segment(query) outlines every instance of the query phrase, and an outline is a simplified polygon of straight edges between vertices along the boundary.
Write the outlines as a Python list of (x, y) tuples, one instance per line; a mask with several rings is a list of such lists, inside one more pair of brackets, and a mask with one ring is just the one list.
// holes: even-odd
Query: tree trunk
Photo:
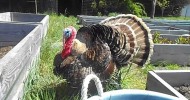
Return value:
[(37, 0), (35, 0), (35, 12), (37, 15), (38, 11)]
[(156, 0), (152, 0), (152, 9), (151, 18), (154, 19), (155, 12)]
[(166, 9), (162, 8), (161, 9), (162, 18), (164, 14), (164, 10)]

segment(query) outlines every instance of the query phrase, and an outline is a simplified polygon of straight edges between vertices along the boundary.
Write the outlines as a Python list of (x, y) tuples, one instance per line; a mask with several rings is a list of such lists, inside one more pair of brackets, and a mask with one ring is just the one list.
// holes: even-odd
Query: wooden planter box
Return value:
[(154, 51), (152, 56), (151, 57), (151, 63), (154, 63), (160, 61), (164, 61), (172, 63), (174, 63), (182, 65), (190, 65), (190, 45), (188, 44), (155, 44), (154, 47)]
[(190, 32), (190, 21), (186, 20), (168, 20), (164, 19), (166, 20), (162, 19), (143, 19), (146, 23), (158, 25), (165, 26), (166, 25), (178, 28), (186, 30), (189, 30)]
[(183, 29), (188, 30), (190, 31), (190, 22), (183, 22), (179, 23), (166, 23), (166, 25), (170, 25), (170, 26), (179, 28)]
[(38, 60), (40, 52), (41, 43), (43, 34), (42, 31), (43, 29), (41, 25), (22, 24), (20, 23), (0, 23), (0, 47), (5, 46), (14, 46), (4, 57), (0, 59), (0, 100), (17, 100), (22, 97), (23, 91), (24, 82), (29, 72), (29, 70)]
[(167, 26), (149, 26), (151, 29), (151, 33), (154, 37), (154, 35), (157, 31), (159, 33), (161, 37), (166, 38), (170, 40), (176, 42), (174, 41), (180, 37), (186, 38), (190, 37), (189, 31), (187, 30), (180, 29), (175, 27)]
[(187, 100), (187, 98), (186, 98), (176, 90), (172, 87), (175, 87), (183, 85), (189, 83), (190, 85), (190, 71), (188, 70), (157, 70), (155, 71), (149, 71), (147, 79), (146, 90), (149, 90), (163, 93), (171, 95), (178, 97), (179, 97), (179, 100)]
[[(160, 34), (160, 37), (165, 38), (171, 41), (176, 42), (177, 38), (178, 39), (180, 38), (178, 37), (189, 38), (190, 36), (189, 34), (182, 35), (178, 35), (164, 34)], [(153, 35), (152, 35), (153, 37), (155, 36)]]
[(0, 13), (0, 21), (6, 22), (17, 23), (33, 24), (42, 25), (43, 29), (42, 32), (44, 33), (42, 34), (44, 38), (47, 32), (47, 30), (49, 26), (49, 15), (37, 14), (27, 13), (11, 12), (3, 12), (5, 13)]
[(178, 29), (171, 29), (173, 30), (162, 28), (164, 29), (151, 29), (151, 27), (150, 27), (152, 35), (153, 33), (154, 35), (157, 31), (159, 34), (167, 34), (176, 35), (180, 35), (189, 34), (190, 32), (188, 30)]

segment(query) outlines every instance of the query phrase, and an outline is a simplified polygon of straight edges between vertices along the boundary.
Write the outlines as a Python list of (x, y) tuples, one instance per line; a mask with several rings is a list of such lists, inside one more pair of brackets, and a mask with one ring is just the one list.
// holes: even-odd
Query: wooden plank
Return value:
[[(35, 42), (39, 43), (38, 42), (42, 39), (42, 27), (38, 26), (32, 30), (24, 39), (20, 42), (4, 57), (0, 60), (0, 64), (1, 64), (3, 68), (3, 73), (2, 71), (1, 77), (3, 77), (1, 81), (0, 80), (1, 87), (2, 85), (1, 95), (0, 99), (3, 100), (9, 98), (13, 98), (15, 94), (15, 92), (13, 92), (18, 90), (12, 90), (12, 88), (13, 88), (17, 89), (21, 83), (17, 83), (17, 81), (19, 77), (24, 75), (26, 73), (21, 73), (24, 68), (28, 69), (29, 66), (25, 66), (31, 64), (31, 63), (30, 59), (34, 58), (34, 54), (35, 56), (37, 52), (37, 50), (40, 50), (40, 43), (37, 45), (35, 45), (36, 44)], [(32, 50), (33, 45), (37, 46), (33, 49)], [(30, 64), (28, 64), (29, 62)]]
[(4, 96), (0, 99), (6, 99), (6, 96), (11, 90), (12, 92), (11, 88), (12, 88), (20, 73), (24, 66), (22, 65), (27, 62), (30, 56), (29, 53), (30, 55), (31, 49), (30, 51), (31, 43), (32, 43), (31, 39), (29, 39), (25, 41), (25, 43), (20, 42), (17, 46), (22, 45), (19, 50), (15, 52), (13, 51), (15, 50), (11, 51), (15, 53), (15, 56), (10, 59), (9, 59), (8, 63), (5, 64), (5, 66), (1, 66), (4, 68), (3, 72), (2, 76), (1, 74), (2, 80), (0, 82), (2, 86), (2, 90), (4, 91), (1, 91), (3, 95), (1, 96)]
[(43, 31), (43, 37), (45, 37), (47, 33), (47, 29), (49, 26), (49, 15), (39, 14), (27, 13), (11, 12), (7, 12), (3, 13), (0, 13), (0, 21), (6, 22), (17, 23), (23, 23), (31, 25), (34, 24), (34, 25), (39, 24), (37, 25), (42, 24), (44, 30)]
[(28, 75), (31, 69), (31, 68), (35, 68), (38, 64), (38, 62), (40, 55), (40, 51), (39, 49), (37, 53), (36, 51), (36, 55), (31, 55), (30, 59), (26, 65), (24, 66), (29, 66), (29, 68), (25, 67), (24, 68), (22, 71), (20, 75), (15, 83), (14, 87), (13, 87), (11, 92), (8, 94), (7, 99), (8, 100), (12, 99), (13, 100), (21, 100), (23, 96), (24, 85)]
[[(164, 80), (163, 80), (153, 72), (151, 70), (148, 74), (146, 88), (146, 90), (149, 90), (158, 92), (168, 94), (174, 96), (176, 96), (175, 93), (171, 92), (170, 89), (166, 88), (166, 86), (166, 85), (168, 85), (165, 81), (164, 83)], [(162, 84), (167, 84), (165, 85)], [(170, 88), (172, 88), (171, 86)]]
[(161, 61), (165, 61), (171, 63), (173, 63), (181, 65), (189, 66), (190, 64), (190, 45), (188, 44), (154, 44), (154, 51), (152, 56), (151, 57), (151, 63), (153, 63)]
[(187, 30), (169, 30), (155, 29), (151, 29), (151, 33), (154, 34), (157, 32), (160, 34), (169, 34), (178, 35), (189, 34), (189, 31)]
[(20, 42), (18, 41), (10, 41), (2, 42), (1, 40), (0, 45), (0, 47), (7, 46), (14, 46), (18, 44)]
[(10, 31), (15, 31), (13, 32), (20, 31), (24, 31), (21, 33), (25, 32), (25, 34), (27, 34), (31, 32), (36, 26), (37, 25), (31, 25), (33, 24), (29, 25), (31, 24), (18, 23), (14, 23), (0, 22), (0, 30), (2, 30), (7, 31), (5, 30)]
[[(170, 71), (163, 72), (165, 71), (158, 72), (160, 71), (156, 72), (158, 71), (149, 71), (148, 74), (146, 88), (146, 90), (149, 90), (163, 93), (175, 96), (179, 98), (179, 100), (187, 100), (187, 98), (186, 98), (176, 90), (170, 85), (169, 80), (171, 81), (172, 79), (175, 83), (177, 82), (181, 84), (181, 82), (188, 81), (189, 83), (189, 76), (190, 73), (188, 71), (184, 73), (184, 71), (183, 70), (179, 70), (175, 72), (179, 73), (175, 75), (175, 73), (174, 75), (175, 71), (169, 72)], [(188, 79), (188, 80), (182, 80), (184, 79)], [(185, 77), (187, 78), (182, 78)], [(166, 80), (169, 79), (168, 81)], [(164, 74), (165, 72), (165, 76)], [(189, 73), (188, 75), (187, 73), (188, 73)], [(180, 75), (181, 74), (183, 75)], [(175, 76), (172, 76), (173, 75)]]
[[(42, 38), (46, 35), (48, 27), (49, 27), (49, 16), (46, 15), (40, 18), (35, 16), (36, 18), (31, 14), (10, 13), (9, 13), (5, 13), (10, 15), (3, 18), (10, 18), (1, 22), (0, 23), (0, 30), (12, 30), (17, 31), (21, 30), (27, 32), (25, 33), (30, 33), (23, 39), (22, 40), (22, 35), (17, 35), (11, 34), (5, 35), (7, 36), (2, 35), (0, 41), (0, 46), (15, 45), (16, 45), (11, 51), (0, 60), (0, 71), (0, 77), (2, 77), (2, 80), (0, 80), (0, 85), (2, 86), (0, 90), (0, 98), (1, 100), (6, 99), (13, 99), (18, 98), (19, 95), (22, 91), (23, 86), (22, 83), (25, 79), (22, 77), (26, 76), (27, 78), (27, 73), (24, 73), (27, 71), (22, 71), (29, 68), (32, 64), (32, 60), (36, 59), (36, 57), (35, 57), (40, 50)], [(6, 42), (4, 41), (6, 37), (11, 37), (8, 39), (12, 41), (10, 41), (6, 40)], [(18, 39), (17, 42), (16, 40), (13, 42), (14, 39)], [(11, 23), (11, 27), (6, 27), (10, 25)], [(21, 39), (21, 40), (18, 44), (18, 41), (19, 40)], [(37, 26), (38, 24), (38, 28), (34, 28)]]
[(15, 34), (0, 34), (0, 42), (7, 42), (5, 41), (9, 42), (13, 41), (12, 42), (16, 41), (20, 41), (27, 35), (21, 34), (22, 35), (17, 34), (19, 35)]
[[(163, 70), (161, 71), (157, 70), (159, 71), (154, 71), (155, 73), (165, 81), (171, 85), (172, 87), (179, 86), (186, 84), (190, 84), (190, 76), (189, 78), (190, 74), (190, 71), (188, 70), (177, 70), (169, 71)], [(175, 80), (174, 78), (175, 76)]]
[[(160, 34), (160, 37), (166, 38), (174, 42), (176, 42), (177, 39), (179, 39), (179, 37), (188, 38), (190, 37), (190, 35), (186, 34), (187, 35), (179, 35), (165, 34)], [(154, 33), (153, 36), (154, 38)]]

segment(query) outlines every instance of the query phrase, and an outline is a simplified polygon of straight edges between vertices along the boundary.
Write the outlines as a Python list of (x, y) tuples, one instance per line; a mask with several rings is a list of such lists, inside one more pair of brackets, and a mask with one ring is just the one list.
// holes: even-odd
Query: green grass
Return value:
[[(62, 78), (54, 75), (52, 69), (53, 71), (53, 61), (55, 54), (61, 50), (62, 48), (60, 43), (62, 40), (62, 34), (63, 28), (64, 28), (71, 25), (77, 28), (78, 30), (79, 26), (76, 24), (77, 20), (75, 17), (66, 17), (62, 15), (60, 16), (54, 15), (56, 14), (51, 14), (50, 17), (49, 29), (47, 35), (43, 41), (41, 51), (40, 62), (38, 66), (32, 68), (25, 85), (25, 90), (23, 99), (26, 100), (69, 100), (69, 98), (71, 98), (64, 94), (64, 93), (68, 92), (65, 89), (66, 85), (65, 84), (65, 80)], [(145, 89), (147, 75), (148, 71), (156, 69), (168, 69), (166, 70), (180, 69), (180, 66), (179, 66), (175, 64), (171, 64), (159, 63), (158, 65), (154, 65), (148, 64), (144, 69), (140, 68), (131, 67), (128, 73), (127, 72), (127, 68), (123, 68), (122, 71), (122, 77), (123, 81), (122, 82), (122, 86), (123, 88), (132, 89)], [(74, 99), (78, 100), (79, 99), (77, 96), (72, 99)]]
[(61, 85), (59, 84), (64, 84), (65, 80), (61, 78), (54, 75), (52, 69), (53, 71), (53, 61), (55, 54), (61, 50), (62, 48), (59, 44), (62, 40), (62, 32), (64, 28), (71, 25), (78, 28), (78, 25), (76, 25), (76, 18), (74, 17), (56, 16), (58, 15), (52, 14), (51, 13), (50, 18), (49, 29), (47, 35), (42, 43), (41, 54), (40, 58), (41, 58), (39, 66), (37, 66), (31, 70), (30, 74), (26, 83), (25, 90), (24, 100), (54, 100), (55, 98), (56, 88)]

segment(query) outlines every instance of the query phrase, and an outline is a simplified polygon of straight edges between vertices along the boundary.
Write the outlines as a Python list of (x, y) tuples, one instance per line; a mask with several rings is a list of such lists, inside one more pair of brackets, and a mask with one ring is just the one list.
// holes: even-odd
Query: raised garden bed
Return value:
[(187, 30), (179, 29), (175, 28), (169, 29), (171, 28), (166, 29), (168, 28), (164, 27), (161, 29), (162, 28), (158, 29), (151, 29), (151, 27), (150, 27), (152, 35), (153, 34), (158, 33), (162, 34), (166, 34), (179, 35), (189, 34), (190, 32)]
[(189, 66), (190, 64), (190, 45), (188, 44), (155, 44), (154, 47), (154, 52), (151, 58), (151, 63), (154, 63), (160, 61), (164, 61), (172, 63), (180, 64), (181, 65), (185, 65)]
[(176, 87), (180, 87), (185, 85), (186, 84), (190, 84), (190, 71), (188, 70), (157, 70), (155, 71), (149, 71), (147, 79), (146, 89), (149, 90), (163, 93), (175, 96), (179, 98), (179, 100), (187, 100), (187, 97), (190, 100), (190, 99), (187, 95), (185, 98), (185, 95), (178, 92), (176, 88)]
[[(81, 15), (77, 15), (78, 20), (79, 22), (78, 23), (83, 25), (86, 24), (84, 25), (89, 25), (93, 23), (98, 23), (100, 23), (98, 22), (107, 18), (108, 17), (105, 17), (101, 16), (103, 17), (97, 16), (93, 16)], [(97, 22), (96, 21), (97, 19), (99, 21)], [(92, 22), (92, 23), (88, 23), (91, 22)]]
[(0, 21), (6, 22), (17, 23), (33, 24), (42, 25), (43, 29), (42, 31), (44, 36), (43, 36), (44, 38), (47, 32), (47, 30), (49, 26), (49, 15), (37, 14), (27, 13), (11, 12), (3, 12), (5, 13), (0, 13)]
[(165, 23), (166, 25), (170, 25), (170, 26), (179, 28), (183, 29), (188, 30), (190, 31), (190, 22), (176, 23), (177, 22), (173, 23)]
[[(6, 48), (6, 52), (5, 50), (3, 56), (0, 60), (0, 100), (17, 100), (21, 98), (23, 93), (22, 94), (24, 83), (24, 82), (28, 74), (30, 68), (38, 61), (39, 57), (41, 44), (43, 33), (43, 29), (41, 25), (14, 23), (5, 23), (1, 22), (0, 25), (0, 48)], [(8, 50), (8, 47), (12, 47), (10, 48)]]
[(189, 30), (190, 32), (190, 21), (186, 20), (173, 20), (159, 19), (143, 19), (144, 21), (150, 24), (154, 24), (160, 26), (158, 25), (162, 26), (166, 26), (165, 25), (174, 27), (186, 30)]
[[(180, 38), (185, 38), (183, 39), (187, 38), (190, 38), (190, 35), (188, 34), (181, 35), (177, 35), (165, 34), (160, 34), (159, 36), (163, 39), (170, 41), (171, 41), (171, 42), (176, 44), (177, 40)], [(153, 37), (154, 39), (154, 34)], [(160, 41), (161, 41), (161, 40), (160, 39)], [(170, 44), (171, 44), (171, 43), (170, 42)]]

